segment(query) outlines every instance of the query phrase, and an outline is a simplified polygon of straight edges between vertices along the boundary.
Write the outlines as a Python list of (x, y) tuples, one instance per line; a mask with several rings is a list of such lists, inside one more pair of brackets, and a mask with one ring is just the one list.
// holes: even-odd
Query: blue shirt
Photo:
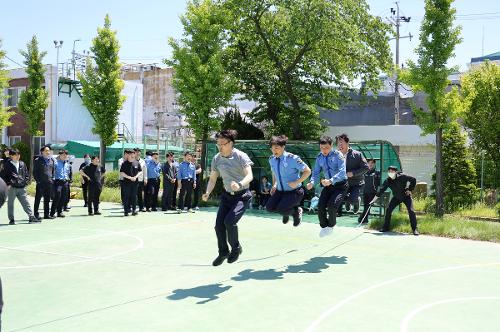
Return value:
[(342, 153), (336, 150), (332, 150), (326, 157), (321, 152), (317, 157), (310, 182), (313, 184), (317, 181), (319, 181), (320, 172), (323, 171), (324, 178), (330, 180), (333, 184), (341, 182), (347, 180), (346, 167), (345, 157), (342, 154)]
[[(279, 158), (274, 157), (276, 156), (271, 156), (269, 160), (270, 165), (277, 184), (277, 191), (290, 191), (295, 189), (289, 186), (288, 183), (297, 181), (301, 177), (300, 173), (301, 174), (307, 166), (299, 157), (293, 154), (289, 153), (285, 151)], [(299, 184), (298, 189), (303, 185)]]
[(55, 163), (54, 174), (54, 179), (57, 180), (69, 180), (70, 168), (70, 164), (66, 161), (61, 160), (57, 159)]
[(161, 164), (156, 162), (155, 161), (155, 160), (151, 158), (146, 160), (147, 174), (147, 178), (150, 179), (156, 179), (160, 178), (161, 170)]
[(196, 176), (195, 171), (196, 173), (196, 168), (194, 164), (185, 161), (179, 164), (179, 169), (177, 177), (178, 180), (193, 179), (196, 184)]

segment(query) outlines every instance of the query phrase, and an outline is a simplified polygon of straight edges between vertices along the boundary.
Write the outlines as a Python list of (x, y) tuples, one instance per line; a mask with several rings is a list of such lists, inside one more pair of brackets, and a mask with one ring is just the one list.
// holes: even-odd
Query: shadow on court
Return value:
[(204, 304), (219, 298), (218, 295), (230, 289), (233, 286), (224, 286), (221, 283), (201, 286), (189, 289), (178, 289), (173, 291), (173, 294), (166, 297), (171, 300), (182, 300), (191, 297), (205, 299), (205, 300), (197, 302), (197, 304)]
[[(320, 273), (324, 270), (328, 269), (331, 265), (338, 265), (347, 264), (347, 257), (343, 256), (331, 256), (329, 257), (315, 257), (308, 260), (301, 264), (289, 265), (285, 270), (281, 271), (275, 269), (257, 270), (247, 269), (239, 272), (237, 276), (232, 277), (231, 280), (236, 281), (259, 280), (279, 280), (284, 278), (287, 273)], [(188, 289), (178, 289), (173, 291), (173, 294), (168, 296), (167, 299), (172, 300), (182, 300), (191, 297), (205, 299), (204, 301), (197, 302), (197, 304), (204, 304), (214, 300), (218, 299), (220, 294), (230, 289), (233, 286), (225, 286), (221, 283), (216, 284), (206, 285)]]

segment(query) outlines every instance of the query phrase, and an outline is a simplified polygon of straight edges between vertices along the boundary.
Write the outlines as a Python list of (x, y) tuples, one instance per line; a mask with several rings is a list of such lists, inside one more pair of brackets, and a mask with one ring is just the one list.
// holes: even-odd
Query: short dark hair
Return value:
[(325, 144), (331, 145), (333, 144), (333, 140), (332, 137), (328, 136), (322, 136), (319, 140), (319, 144), (322, 145), (327, 145)]
[(189, 156), (193, 156), (193, 154), (189, 151), (185, 151), (184, 156), (191, 155)]
[(48, 148), (50, 152), (51, 148), (49, 145), (45, 145), (40, 148), (40, 152), (42, 152), (47, 148)]
[(60, 149), (62, 150), (59, 150), (58, 154), (61, 155), (62, 154), (66, 154), (67, 156), (68, 152), (68, 151), (64, 149)]
[(390, 166), (389, 165), (388, 170), (391, 170), (398, 171), (398, 168), (395, 166)]
[(133, 151), (134, 152), (140, 152), (142, 151), (138, 148), (134, 148)]
[(91, 160), (99, 159), (99, 156), (95, 155), (93, 155), (92, 157), (91, 155)]
[(125, 149), (124, 152), (126, 154), (131, 154), (135, 152), (134, 150), (129, 149)]
[(86, 155), (85, 153), (83, 157), (85, 158), (90, 157), (90, 154), (86, 153)]
[(367, 162), (371, 162), (376, 163), (376, 160), (373, 158), (369, 158), (368, 157)]
[(17, 155), (20, 154), (19, 150), (17, 149), (9, 149), (8, 152), (9, 152), (9, 156), (13, 155)]
[(236, 139), (238, 134), (236, 130), (230, 129), (224, 129), (226, 130), (219, 131), (215, 136), (216, 139), (223, 138), (227, 139), (234, 143)]
[(153, 154), (153, 152), (151, 151), (146, 151), (146, 156), (152, 156)]
[(279, 135), (281, 136), (272, 136), (269, 143), (270, 146), (277, 145), (281, 147), (284, 147), (288, 142), (288, 137), (284, 135)]
[(151, 156), (158, 155), (160, 154), (156, 151), (152, 151), (154, 152), (150, 152), (150, 154)]
[(169, 152), (167, 153), (166, 154), (167, 159), (168, 157), (172, 157), (175, 155), (171, 152)]
[(342, 133), (342, 134), (336, 136), (336, 141), (337, 143), (339, 139), (341, 139), (347, 143), (349, 143), (349, 138), (347, 134), (346, 133)]

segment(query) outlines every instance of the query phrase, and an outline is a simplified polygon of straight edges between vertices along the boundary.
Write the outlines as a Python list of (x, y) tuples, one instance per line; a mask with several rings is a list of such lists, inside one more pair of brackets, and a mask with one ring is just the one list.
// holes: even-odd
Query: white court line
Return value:
[(415, 309), (405, 316), (401, 323), (400, 328), (400, 332), (408, 332), (408, 326), (411, 320), (417, 315), (423, 311), (438, 305), (446, 304), (456, 302), (476, 301), (479, 300), (500, 300), (500, 297), (493, 297), (466, 297), (450, 299), (442, 300), (427, 304)]
[[(182, 225), (196, 223), (195, 221), (188, 221), (190, 222), (185, 222), (173, 224), (157, 225), (117, 232), (106, 230), (107, 234), (105, 235), (122, 235), (134, 238), (138, 241), (138, 245), (132, 249), (111, 255), (100, 257), (91, 257), (74, 255), (40, 251), (33, 251), (23, 250), (24, 251), (62, 256), (75, 257), (82, 258), (82, 260), (78, 260), (60, 263), (54, 263), (19, 266), (0, 266), (0, 270), (5, 269), (20, 269), (37, 268), (56, 267), (82, 263), (86, 263), (101, 260), (111, 260), (115, 257), (124, 255), (141, 249), (144, 245), (144, 240), (137, 236), (129, 234), (127, 232), (136, 231), (140, 231), (155, 228), (169, 226)], [(143, 265), (148, 265), (150, 264), (123, 260), (116, 260), (114, 261)], [(5, 247), (0, 247), (1, 249), (12, 250), (17, 250), (21, 251), (22, 249)], [(95, 231), (95, 229), (91, 229), (79, 228), (79, 230), (91, 230)], [(54, 241), (51, 243), (56, 243), (59, 241)], [(61, 241), (65, 241), (66, 239)]]
[(500, 265), (500, 262), (495, 262), (491, 263), (485, 263), (455, 266), (448, 267), (424, 271), (404, 276), (391, 279), (387, 281), (376, 284), (366, 288), (346, 298), (339, 302), (335, 305), (324, 312), (306, 328), (305, 332), (311, 332), (318, 328), (319, 325), (328, 317), (348, 303), (361, 296), (371, 291), (403, 280), (425, 275), (436, 273), (470, 268), (479, 267)]

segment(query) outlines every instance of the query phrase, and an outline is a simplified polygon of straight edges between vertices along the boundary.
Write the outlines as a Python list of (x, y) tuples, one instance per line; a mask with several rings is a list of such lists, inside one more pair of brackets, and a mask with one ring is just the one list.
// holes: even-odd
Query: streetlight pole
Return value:
[(80, 41), (82, 40), (78, 39), (73, 41), (72, 59), (73, 73), (73, 80), (76, 80), (76, 71), (75, 52), (75, 46), (76, 42)]
[(55, 99), (55, 134), (54, 141), (57, 142), (57, 138), (58, 118), (58, 106), (59, 86), (59, 51), (63, 44), (63, 42), (61, 39), (60, 41), (54, 40), (54, 44), (57, 52), (56, 59), (56, 89), (57, 93)]

